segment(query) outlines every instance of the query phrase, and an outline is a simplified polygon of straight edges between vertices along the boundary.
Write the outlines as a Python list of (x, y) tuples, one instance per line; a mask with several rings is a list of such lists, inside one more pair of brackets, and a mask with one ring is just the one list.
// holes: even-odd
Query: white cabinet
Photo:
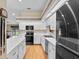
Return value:
[(55, 59), (56, 55), (56, 39), (54, 38), (47, 38), (43, 37), (42, 39), (41, 37), (41, 44), (44, 50), (48, 55), (48, 59)]
[(45, 39), (41, 39), (41, 44), (45, 52)]
[(34, 39), (34, 44), (40, 44), (40, 38), (37, 37), (39, 36), (35, 36)]
[(55, 47), (52, 43), (48, 43), (48, 59), (55, 59), (55, 55), (56, 51), (55, 52)]
[(24, 40), (16, 46), (7, 56), (7, 59), (23, 59), (25, 52), (25, 40)]
[(40, 34), (38, 33), (34, 33), (34, 44), (40, 44)]
[(19, 58), (17, 59), (23, 59), (25, 52), (25, 44), (24, 43), (26, 42), (22, 41), (19, 45), (19, 54), (18, 52)]
[(8, 54), (7, 59), (18, 59), (18, 47), (15, 48)]

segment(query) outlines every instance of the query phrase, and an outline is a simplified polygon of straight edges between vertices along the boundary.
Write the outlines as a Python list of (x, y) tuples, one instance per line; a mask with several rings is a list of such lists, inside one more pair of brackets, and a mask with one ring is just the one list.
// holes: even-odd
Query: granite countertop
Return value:
[(17, 46), (24, 40), (25, 40), (25, 33), (21, 34), (17, 35), (19, 36), (14, 36), (8, 39), (7, 40), (7, 54), (8, 54)]

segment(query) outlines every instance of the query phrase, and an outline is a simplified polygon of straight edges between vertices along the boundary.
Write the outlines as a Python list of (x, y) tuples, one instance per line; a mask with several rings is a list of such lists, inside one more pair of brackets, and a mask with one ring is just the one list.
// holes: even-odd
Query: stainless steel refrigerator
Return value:
[(56, 49), (56, 59), (79, 59), (79, 0), (68, 0), (70, 1), (66, 2), (66, 4), (65, 4), (58, 10), (56, 14), (57, 14), (57, 19), (56, 20), (58, 24), (57, 25), (57, 32), (56, 30), (57, 34), (57, 38)]

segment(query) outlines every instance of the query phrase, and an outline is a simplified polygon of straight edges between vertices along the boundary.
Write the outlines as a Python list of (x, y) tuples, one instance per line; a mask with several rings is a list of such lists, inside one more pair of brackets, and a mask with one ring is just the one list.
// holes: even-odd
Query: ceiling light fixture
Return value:
[(12, 13), (13, 16), (15, 16), (15, 13)]
[(31, 10), (31, 8), (27, 8), (27, 10)]
[(22, 2), (22, 0), (17, 0), (20, 2)]
[(63, 17), (64, 17), (63, 13), (62, 16)]

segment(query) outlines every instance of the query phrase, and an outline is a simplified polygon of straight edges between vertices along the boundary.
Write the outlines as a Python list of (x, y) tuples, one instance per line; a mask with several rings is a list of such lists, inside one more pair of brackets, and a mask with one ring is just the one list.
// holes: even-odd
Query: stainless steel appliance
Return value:
[(6, 42), (5, 39), (6, 41), (5, 29), (5, 18), (7, 17), (7, 13), (5, 9), (1, 8), (0, 9), (0, 59), (5, 59), (6, 51)]
[(59, 25), (56, 26), (58, 26), (57, 30), (58, 34), (57, 32), (57, 37), (56, 52), (56, 59), (79, 59), (79, 0), (70, 0), (60, 8), (57, 12), (57, 22), (59, 22)]
[(34, 27), (29, 25), (27, 26), (26, 27), (26, 31), (27, 31), (25, 36), (26, 38), (26, 43), (27, 45), (32, 44), (33, 44), (34, 34), (33, 29), (34, 31)]

